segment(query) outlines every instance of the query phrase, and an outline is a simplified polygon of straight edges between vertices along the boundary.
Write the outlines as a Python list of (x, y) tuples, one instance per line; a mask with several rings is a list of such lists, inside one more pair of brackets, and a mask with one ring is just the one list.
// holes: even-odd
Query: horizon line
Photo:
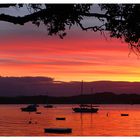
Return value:
[(38, 75), (34, 76), (29, 75), (25, 76), (4, 76), (0, 75), (0, 78), (49, 78), (54, 82), (67, 82), (65, 83), (74, 82), (81, 82), (82, 81), (87, 83), (90, 82), (123, 82), (136, 83), (134, 82), (139, 83), (140, 83), (140, 79), (139, 81), (129, 80), (131, 81), (125, 80), (106, 80), (108, 79), (104, 80), (94, 80), (96, 81), (92, 80), (91, 81), (87, 80), (82, 80), (84, 79), (80, 80), (76, 81), (78, 80), (68, 80), (70, 81), (62, 80), (55, 80), (55, 78), (53, 77), (46, 76), (42, 76)]

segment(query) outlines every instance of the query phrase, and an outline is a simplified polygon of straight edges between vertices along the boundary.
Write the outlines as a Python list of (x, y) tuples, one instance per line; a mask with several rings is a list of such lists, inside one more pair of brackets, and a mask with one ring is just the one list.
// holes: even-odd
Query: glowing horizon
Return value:
[(132, 53), (128, 58), (129, 51), (128, 44), (124, 43), (119, 40), (115, 39), (110, 39), (109, 36), (107, 41), (103, 36), (102, 37), (99, 33), (85, 32), (77, 30), (70, 30), (67, 37), (63, 39), (56, 37), (48, 37), (44, 32), (32, 29), (30, 31), (23, 26), (20, 27), (14, 26), (16, 33), (13, 29), (4, 34), (0, 34), (0, 76), (19, 76), (17, 77), (25, 76), (36, 76), (53, 77), (57, 81), (82, 81), (80, 80), (89, 81), (129, 81), (131, 82), (136, 81), (140, 81), (140, 65), (139, 60), (136, 55)]

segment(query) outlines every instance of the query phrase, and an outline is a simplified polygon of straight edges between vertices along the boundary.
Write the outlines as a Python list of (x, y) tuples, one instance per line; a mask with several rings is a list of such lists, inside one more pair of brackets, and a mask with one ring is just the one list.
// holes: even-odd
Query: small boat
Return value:
[(44, 108), (53, 108), (53, 105), (49, 104), (45, 105), (44, 104)]
[(36, 112), (37, 110), (36, 106), (32, 105), (28, 105), (27, 107), (21, 108), (21, 111), (28, 112)]
[(97, 113), (99, 109), (97, 108), (90, 107), (92, 108), (84, 107), (74, 107), (76, 108), (72, 108), (74, 112), (81, 113)]
[(121, 114), (121, 116), (129, 116), (129, 114)]
[[(93, 106), (92, 104), (90, 105), (84, 104), (80, 104), (79, 107), (72, 108), (73, 111), (77, 113), (97, 113), (99, 109), (97, 107), (99, 106)], [(82, 80), (81, 91), (81, 95), (83, 95), (83, 82)]]
[(72, 129), (70, 128), (45, 128), (44, 131), (46, 133), (72, 133)]
[(56, 120), (66, 120), (66, 118), (64, 117), (57, 117)]

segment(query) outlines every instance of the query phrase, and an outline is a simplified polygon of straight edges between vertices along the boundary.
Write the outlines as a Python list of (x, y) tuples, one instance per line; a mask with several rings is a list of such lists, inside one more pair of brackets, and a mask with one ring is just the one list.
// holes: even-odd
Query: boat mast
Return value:
[(81, 95), (83, 95), (83, 81), (82, 79), (81, 88)]
[[(83, 81), (82, 79), (81, 86), (81, 101), (82, 99), (83, 93)], [(81, 102), (80, 107), (82, 107), (82, 101)]]
[[(93, 88), (91, 88), (91, 94), (93, 94)], [(92, 107), (92, 102), (91, 104), (91, 109)]]

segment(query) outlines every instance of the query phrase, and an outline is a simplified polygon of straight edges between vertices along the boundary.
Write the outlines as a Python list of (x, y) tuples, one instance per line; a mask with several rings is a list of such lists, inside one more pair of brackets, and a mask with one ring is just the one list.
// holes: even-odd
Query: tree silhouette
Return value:
[[(1, 4), (0, 7), (1, 8), (17, 7), (20, 8), (25, 7), (28, 9), (29, 13), (28, 15), (20, 16), (16, 16), (8, 14), (2, 13), (0, 15), (0, 20), (16, 24), (23, 25), (28, 22), (32, 22), (34, 24), (38, 26), (43, 23), (46, 27), (49, 35), (59, 35), (61, 39), (62, 38), (66, 35), (67, 29), (71, 29), (72, 26), (79, 26), (83, 31), (91, 30), (95, 32), (99, 31), (101, 32), (108, 31), (110, 35), (110, 37), (123, 39), (130, 45), (131, 49), (135, 52), (140, 52), (139, 47), (140, 49), (140, 5), (138, 4), (99, 4), (100, 11), (98, 12), (92, 12), (94, 8), (92, 4), (25, 4)], [(87, 20), (89, 19), (87, 18), (99, 20), (100, 23), (102, 23), (101, 25), (96, 22), (92, 19), (91, 25), (86, 26), (88, 25), (83, 24), (82, 20)]]

